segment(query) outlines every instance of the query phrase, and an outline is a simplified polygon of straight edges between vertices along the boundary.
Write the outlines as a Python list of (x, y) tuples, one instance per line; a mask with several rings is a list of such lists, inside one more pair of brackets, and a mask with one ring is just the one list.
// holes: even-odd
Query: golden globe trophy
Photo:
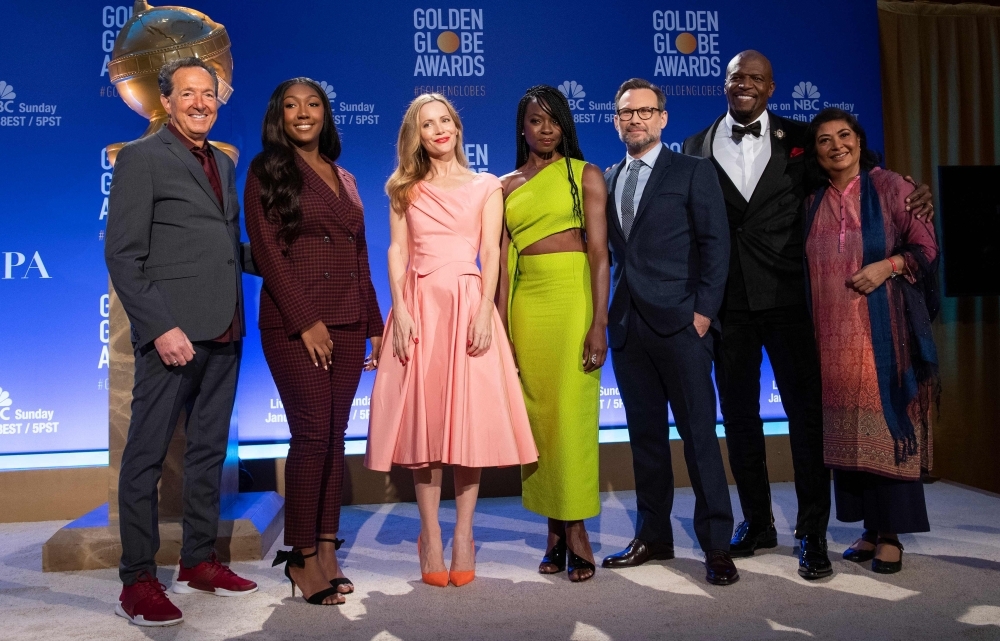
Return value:
[[(233, 60), (226, 28), (195, 9), (173, 6), (152, 7), (144, 0), (136, 0), (132, 18), (123, 27), (116, 40), (108, 71), (127, 106), (150, 121), (143, 137), (154, 134), (169, 121), (161, 102), (157, 79), (160, 68), (168, 62), (185, 57), (198, 57), (215, 68), (219, 82), (218, 98), (224, 105), (232, 94)], [(130, 422), (134, 367), (129, 320), (109, 280), (110, 309), (109, 422), (109, 502), (59, 530), (43, 547), (43, 571), (63, 571), (117, 567), (121, 553), (118, 524), (118, 473)], [(220, 524), (216, 549), (223, 560), (258, 560), (268, 551), (283, 527), (283, 499), (275, 492), (238, 493), (238, 435), (235, 420), (230, 425), (229, 446), (222, 479)], [(160, 547), (156, 560), (161, 565), (175, 565), (180, 555), (185, 415), (182, 411), (164, 463), (159, 489)], [(239, 152), (233, 145), (210, 141), (237, 163)], [(111, 164), (125, 143), (114, 143), (106, 148)], [(111, 215), (125, 215), (129, 212), (115, 212)]]
[[(121, 97), (132, 110), (150, 121), (142, 137), (154, 134), (168, 122), (168, 116), (161, 102), (157, 79), (160, 68), (167, 63), (181, 58), (197, 57), (216, 69), (219, 84), (218, 101), (225, 105), (232, 94), (233, 59), (231, 53), (231, 43), (225, 27), (195, 9), (173, 6), (152, 7), (144, 0), (136, 0), (131, 18), (123, 27), (116, 40), (108, 68), (111, 82), (115, 85)], [(238, 163), (239, 151), (228, 143), (210, 142), (231, 157), (234, 163)], [(109, 160), (113, 165), (116, 154), (126, 143), (115, 143), (107, 146)]]

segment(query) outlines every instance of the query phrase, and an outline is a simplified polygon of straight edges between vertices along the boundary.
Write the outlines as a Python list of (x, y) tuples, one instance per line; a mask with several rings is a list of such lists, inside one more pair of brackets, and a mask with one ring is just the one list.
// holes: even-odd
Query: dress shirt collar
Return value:
[[(734, 125), (738, 124), (733, 117), (730, 112), (727, 111), (726, 115), (718, 130), (717, 136), (723, 136), (727, 138), (731, 138)], [(761, 137), (753, 140), (757, 141), (761, 140), (769, 134), (770, 125), (768, 111), (766, 109), (756, 120), (748, 124), (753, 124), (753, 122), (761, 122)]]
[(625, 161), (624, 169), (627, 170), (629, 165), (632, 161), (637, 159), (642, 161), (647, 167), (652, 168), (655, 164), (661, 152), (663, 146), (661, 142), (639, 157), (634, 157), (630, 154), (627, 153)]
[(204, 141), (200, 146), (191, 141), (176, 128), (172, 122), (168, 122), (166, 128), (189, 150), (193, 152), (196, 151), (200, 151), (209, 148), (208, 142)]

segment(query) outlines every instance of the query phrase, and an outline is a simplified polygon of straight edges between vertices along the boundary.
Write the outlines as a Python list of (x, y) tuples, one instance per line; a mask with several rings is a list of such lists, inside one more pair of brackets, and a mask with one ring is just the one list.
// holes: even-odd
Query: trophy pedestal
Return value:
[[(267, 553), (283, 528), (284, 500), (274, 492), (236, 494), (222, 510), (216, 549), (219, 559), (224, 562), (252, 560), (259, 560)], [(105, 504), (62, 528), (45, 543), (42, 553), (42, 569), (47, 572), (54, 571), (87, 570), (118, 567), (121, 551), (118, 522), (109, 518), (109, 505)], [(158, 565), (176, 565), (180, 556), (182, 538), (180, 518), (160, 518), (159, 528), (161, 544), (155, 560)]]
[[(118, 522), (118, 480), (122, 454), (129, 429), (134, 378), (134, 360), (130, 337), (129, 321), (109, 279), (110, 308), (109, 433), (108, 502), (59, 530), (43, 547), (43, 571), (64, 571), (118, 567), (121, 553)], [(235, 419), (230, 426), (227, 454), (223, 469), (221, 487), (221, 513), (216, 551), (222, 561), (254, 560), (263, 558), (283, 528), (284, 499), (275, 492), (238, 493), (238, 439)], [(156, 559), (158, 564), (171, 565), (178, 563), (181, 541), (182, 496), (186, 414), (182, 412), (168, 448), (159, 486), (159, 527), (161, 543)]]

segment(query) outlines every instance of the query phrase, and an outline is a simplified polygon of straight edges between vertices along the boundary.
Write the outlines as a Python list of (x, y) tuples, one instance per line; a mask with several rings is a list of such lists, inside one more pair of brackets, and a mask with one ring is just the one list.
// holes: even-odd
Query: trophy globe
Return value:
[[(218, 79), (218, 101), (225, 105), (233, 91), (232, 85), (233, 59), (231, 53), (231, 43), (225, 27), (197, 10), (176, 6), (151, 6), (144, 0), (135, 0), (132, 16), (121, 30), (116, 40), (108, 68), (110, 79), (127, 105), (150, 122), (142, 138), (154, 134), (168, 122), (169, 117), (161, 103), (157, 77), (160, 69), (166, 63), (182, 58), (197, 57), (215, 69)], [(236, 163), (239, 156), (239, 149), (226, 143), (211, 141), (213, 145), (225, 153)], [(113, 163), (117, 152), (127, 143), (115, 143), (107, 147), (108, 159)]]

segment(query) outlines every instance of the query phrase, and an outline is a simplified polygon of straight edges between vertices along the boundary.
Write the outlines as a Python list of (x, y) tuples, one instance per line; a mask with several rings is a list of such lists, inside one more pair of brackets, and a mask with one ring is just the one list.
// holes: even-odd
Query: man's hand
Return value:
[(695, 311), (694, 316), (693, 324), (699, 336), (700, 337), (704, 337), (711, 325), (711, 319), (696, 312)]
[(935, 214), (933, 204), (933, 196), (928, 185), (924, 184), (917, 184), (915, 180), (910, 176), (905, 176), (904, 179), (915, 186), (914, 190), (905, 200), (906, 204), (906, 208), (912, 215), (918, 219), (930, 222), (933, 220)]
[(154, 340), (154, 345), (163, 363), (169, 367), (183, 367), (194, 358), (195, 354), (192, 344), (186, 335), (178, 326), (169, 330)]

